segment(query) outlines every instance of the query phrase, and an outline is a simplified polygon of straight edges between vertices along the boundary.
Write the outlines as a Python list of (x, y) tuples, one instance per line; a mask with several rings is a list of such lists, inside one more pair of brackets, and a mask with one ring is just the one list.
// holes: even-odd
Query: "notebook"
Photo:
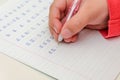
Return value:
[(61, 43), (58, 45), (51, 35), (49, 31), (48, 21), (49, 7), (52, 2), (52, 0), (8, 0), (5, 4), (0, 7), (0, 52), (1, 52), (10, 57), (22, 63), (31, 67), (32, 68), (42, 72), (52, 77), (57, 80), (115, 80), (118, 75), (120, 72), (120, 37), (118, 37), (110, 39), (104, 39), (98, 31), (92, 30), (88, 30), (86, 29), (80, 32), (78, 41), (74, 43)]

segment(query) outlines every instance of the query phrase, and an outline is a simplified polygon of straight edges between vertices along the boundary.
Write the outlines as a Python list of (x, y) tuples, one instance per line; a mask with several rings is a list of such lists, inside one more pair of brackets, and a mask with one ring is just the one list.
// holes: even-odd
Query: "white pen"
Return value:
[[(70, 11), (69, 10), (66, 18), (66, 22), (65, 20), (66, 23), (69, 19), (70, 21), (70, 19), (73, 15), (74, 13), (78, 11), (81, 1), (82, 0), (74, 0), (71, 6)], [(62, 35), (60, 33), (58, 37), (58, 42), (61, 42), (63, 39)]]

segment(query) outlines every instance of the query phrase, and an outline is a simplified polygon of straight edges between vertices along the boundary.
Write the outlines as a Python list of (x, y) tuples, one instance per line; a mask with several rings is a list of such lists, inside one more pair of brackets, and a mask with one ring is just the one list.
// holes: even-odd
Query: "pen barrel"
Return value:
[(78, 1), (74, 10), (72, 16), (74, 16), (78, 11), (80, 7), (81, 1), (82, 0), (78, 0)]
[[(64, 18), (62, 20), (62, 24), (64, 25), (68, 18), (72, 8), (74, 4), (74, 2), (75, 0), (71, 3), (71, 4), (69, 8), (66, 10), (65, 14), (66, 14)], [(78, 11), (80, 7), (81, 1), (82, 0), (77, 0), (77, 3), (74, 5), (76, 5), (74, 10), (73, 11), (72, 16), (74, 16)]]
[[(66, 22), (73, 16), (78, 12), (81, 2), (81, 0), (74, 0), (68, 9), (67, 9), (65, 17), (61, 20), (62, 24), (62, 27), (65, 23)], [(61, 33), (58, 38), (59, 43), (60, 42), (63, 40), (63, 36), (62, 38)]]

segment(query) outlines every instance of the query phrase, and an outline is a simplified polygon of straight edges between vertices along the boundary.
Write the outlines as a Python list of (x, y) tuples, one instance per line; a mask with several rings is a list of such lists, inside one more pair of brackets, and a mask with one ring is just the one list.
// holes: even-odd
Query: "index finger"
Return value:
[(66, 0), (55, 0), (52, 4), (50, 8), (49, 17), (49, 24), (50, 28), (53, 28), (54, 30), (54, 26), (57, 30), (57, 32), (60, 32), (60, 29), (62, 25), (61, 20), (61, 19), (64, 14), (64, 12), (66, 8)]

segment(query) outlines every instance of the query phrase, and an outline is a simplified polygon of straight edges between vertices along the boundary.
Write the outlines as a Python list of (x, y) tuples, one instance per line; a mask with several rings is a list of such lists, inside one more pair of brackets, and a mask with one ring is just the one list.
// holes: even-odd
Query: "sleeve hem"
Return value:
[(100, 31), (101, 34), (106, 38), (108, 38), (120, 36), (120, 19), (118, 20), (113, 20), (109, 21), (109, 24), (107, 29), (101, 30)]
[(106, 38), (117, 37), (115, 36), (120, 36), (120, 10), (119, 12), (120, 6), (120, 0), (107, 0), (108, 2), (109, 18), (108, 24), (108, 28), (103, 30), (100, 30), (101, 34)]

